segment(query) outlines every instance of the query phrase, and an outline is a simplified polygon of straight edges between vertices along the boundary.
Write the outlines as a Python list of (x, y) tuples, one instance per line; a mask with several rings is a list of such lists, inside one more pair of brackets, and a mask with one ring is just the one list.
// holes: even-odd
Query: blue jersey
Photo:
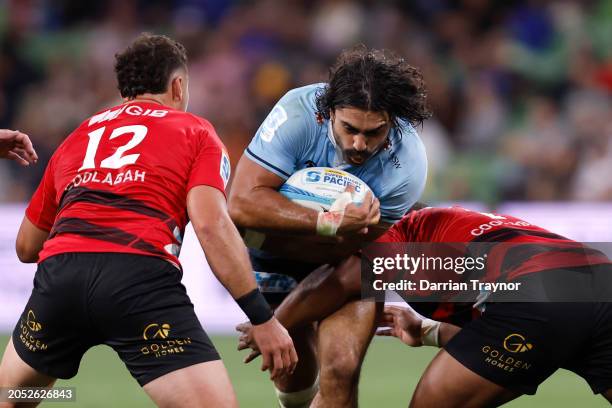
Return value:
[(386, 149), (382, 149), (360, 166), (352, 165), (345, 162), (340, 149), (336, 145), (329, 120), (317, 121), (315, 100), (317, 92), (322, 90), (325, 84), (314, 84), (291, 90), (280, 99), (258, 130), (245, 153), (250, 159), (284, 179), (289, 178), (292, 173), (306, 167), (327, 167), (340, 168), (358, 177), (368, 185), (380, 202), (381, 217), (385, 222), (396, 223), (419, 198), (425, 186), (427, 171), (427, 161), (425, 149), (414, 128), (408, 122), (400, 122), (400, 128), (391, 128), (389, 136), (390, 146)]

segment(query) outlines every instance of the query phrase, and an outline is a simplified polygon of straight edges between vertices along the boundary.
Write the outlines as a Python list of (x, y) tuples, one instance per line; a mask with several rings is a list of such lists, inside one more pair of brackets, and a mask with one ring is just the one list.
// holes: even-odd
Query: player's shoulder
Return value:
[(316, 104), (316, 100), (318, 95), (324, 88), (326, 84), (322, 83), (317, 83), (295, 88), (290, 90), (284, 95), (281, 98), (276, 106), (284, 111), (287, 116), (287, 119), (292, 120), (301, 119), (308, 122), (316, 123), (316, 113), (317, 109)]
[(416, 160), (418, 164), (426, 163), (426, 154), (425, 147), (418, 133), (413, 125), (406, 121), (398, 120), (398, 125), (393, 129), (393, 133), (391, 137), (391, 143), (400, 160), (408, 161), (412, 163)]
[(390, 137), (390, 143), (388, 147), (378, 155), (382, 165), (385, 179), (385, 184), (390, 192), (396, 193), (398, 187), (406, 186), (424, 187), (427, 175), (427, 157), (424, 145), (416, 131), (410, 124), (403, 124), (401, 129), (394, 128)]
[(203, 130), (210, 131), (214, 131), (214, 127), (210, 121), (202, 117), (192, 113), (188, 112), (180, 112), (182, 115), (182, 121), (184, 121), (186, 125), (190, 125)]
[(316, 136), (321, 132), (321, 123), (317, 120), (316, 97), (318, 93), (326, 84), (313, 84), (290, 90), (281, 98), (268, 115), (260, 127), (257, 134), (260, 139), (265, 142), (273, 142), (282, 143), (288, 146), (290, 145), (294, 147), (308, 145), (316, 141)]
[(313, 84), (305, 85), (300, 87), (294, 88), (288, 91), (281, 97), (281, 101), (286, 103), (295, 102), (299, 101), (312, 107), (316, 106), (316, 99), (319, 93), (322, 92), (327, 84), (325, 83), (315, 83)]
[(414, 127), (406, 122), (401, 122), (401, 125), (393, 129), (390, 138), (390, 145), (380, 156), (387, 181), (387, 183), (396, 187), (400, 185), (411, 185), (425, 183), (427, 172), (427, 157), (424, 145)]

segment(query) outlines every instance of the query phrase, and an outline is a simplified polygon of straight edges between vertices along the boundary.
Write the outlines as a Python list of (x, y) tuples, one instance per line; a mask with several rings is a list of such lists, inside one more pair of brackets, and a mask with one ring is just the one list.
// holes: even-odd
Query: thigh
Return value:
[(484, 378), (467, 368), (444, 350), (441, 350), (428, 366), (417, 386), (410, 404), (410, 408), (438, 408), (442, 407), (453, 408), (488, 407), (500, 405), (522, 395), (509, 390)]
[(14, 388), (15, 387), (45, 387), (52, 386), (56, 380), (56, 378), (39, 372), (30, 366), (24, 361), (19, 356), (15, 350), (12, 339), (9, 340), (0, 363), (0, 387)]
[(602, 395), (612, 404), (612, 388), (609, 389), (602, 393)]
[(237, 400), (226, 369), (221, 361), (210, 361), (189, 366), (166, 374), (146, 384), (143, 388), (159, 408), (177, 408), (188, 407), (234, 408), (238, 406)]
[(30, 297), (16, 325), (12, 335), (12, 347), (21, 360), (37, 371), (51, 377), (67, 379), (76, 375), (82, 356), (92, 346), (98, 343), (96, 333), (91, 329), (86, 311), (85, 290), (87, 275), (87, 267), (71, 254), (63, 254), (48, 259), (39, 265), (34, 281), (34, 287)]
[[(4, 354), (0, 363), (0, 396), (5, 397), (1, 389), (4, 388), (30, 387), (50, 387), (55, 383), (56, 379), (37, 371), (22, 360), (16, 352), (11, 338), (5, 350)], [(18, 406), (25, 408), (32, 408), (37, 406), (39, 402), (32, 402), (30, 403), (22, 403)], [(0, 397), (0, 408), (9, 408), (14, 406), (4, 401)]]
[(376, 330), (378, 320), (382, 311), (384, 304), (366, 300), (358, 300), (349, 302), (337, 311), (323, 320), (319, 325), (318, 348), (322, 372), (328, 364), (343, 365), (349, 367), (353, 366), (357, 372), (366, 353), (367, 349)]

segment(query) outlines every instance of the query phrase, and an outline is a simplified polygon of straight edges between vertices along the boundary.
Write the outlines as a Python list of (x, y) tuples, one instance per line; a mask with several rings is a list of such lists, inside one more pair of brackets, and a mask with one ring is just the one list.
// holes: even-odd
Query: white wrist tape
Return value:
[(427, 346), (434, 346), (439, 347), (439, 334), (441, 322), (429, 319), (425, 319), (422, 321), (421, 332), (421, 337), (422, 345)]
[(352, 196), (350, 192), (342, 192), (332, 204), (328, 212), (321, 211), (318, 215), (316, 230), (318, 235), (327, 236), (335, 236), (338, 229), (342, 223), (345, 207), (352, 202)]

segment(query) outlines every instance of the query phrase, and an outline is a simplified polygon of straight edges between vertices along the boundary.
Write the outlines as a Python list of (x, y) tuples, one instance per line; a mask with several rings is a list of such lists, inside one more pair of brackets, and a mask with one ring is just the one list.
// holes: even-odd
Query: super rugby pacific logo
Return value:
[(344, 187), (353, 186), (357, 193), (361, 192), (362, 188), (362, 183), (340, 172), (334, 171), (328, 171), (312, 170), (306, 172), (303, 177), (303, 182), (306, 184), (311, 184), (318, 183), (338, 185)]
[(305, 173), (303, 177), (303, 181), (304, 183), (309, 184), (318, 183), (321, 179), (321, 172), (317, 170), (313, 170)]

